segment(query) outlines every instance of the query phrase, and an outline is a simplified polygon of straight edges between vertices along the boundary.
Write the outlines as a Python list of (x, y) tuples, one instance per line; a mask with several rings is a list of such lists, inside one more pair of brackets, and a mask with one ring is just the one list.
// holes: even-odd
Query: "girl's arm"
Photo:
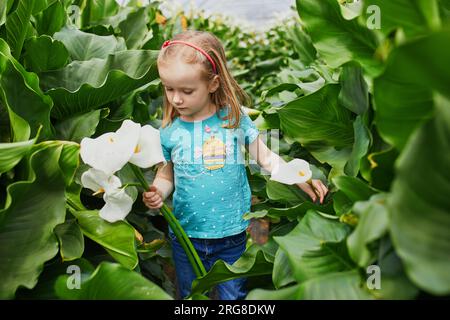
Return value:
[(259, 136), (249, 145), (248, 150), (252, 158), (256, 160), (259, 166), (270, 173), (275, 169), (281, 164), (286, 163), (280, 156), (270, 150), (265, 144)]
[[(286, 163), (280, 156), (270, 150), (265, 144), (259, 136), (249, 145), (248, 150), (252, 158), (256, 160), (259, 166), (271, 173), (281, 164)], [(301, 183), (296, 185), (300, 188), (310, 196), (313, 201), (316, 201), (318, 195), (320, 199), (320, 203), (323, 203), (323, 200), (328, 191), (326, 187), (320, 180), (316, 179), (312, 179), (312, 186), (307, 183)]]
[(173, 163), (169, 161), (166, 165), (161, 165), (158, 169), (154, 180), (152, 185), (156, 187), (161, 193), (161, 196), (163, 201), (168, 197), (169, 197), (172, 192), (174, 188), (173, 175)]
[(165, 199), (170, 195), (174, 188), (173, 181), (173, 166), (172, 162), (168, 162), (167, 164), (159, 167), (157, 171), (156, 176), (152, 184), (147, 191), (144, 191), (142, 195), (144, 204), (151, 209), (158, 209), (162, 207)]

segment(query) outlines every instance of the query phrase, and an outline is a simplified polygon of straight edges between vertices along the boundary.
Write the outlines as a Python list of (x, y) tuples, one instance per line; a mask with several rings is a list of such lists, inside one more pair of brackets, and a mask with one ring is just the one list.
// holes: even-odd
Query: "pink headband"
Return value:
[(216, 65), (211, 57), (206, 51), (199, 47), (191, 43), (183, 41), (177, 40), (167, 40), (163, 43), (162, 48), (165, 48), (173, 44), (183, 44), (191, 47), (202, 53), (209, 61), (211, 64), (213, 68), (214, 73), (217, 74)]

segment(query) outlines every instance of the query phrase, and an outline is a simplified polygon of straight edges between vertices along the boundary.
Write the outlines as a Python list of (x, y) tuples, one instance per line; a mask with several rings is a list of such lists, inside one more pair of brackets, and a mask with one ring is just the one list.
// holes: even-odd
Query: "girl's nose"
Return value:
[(183, 102), (180, 96), (178, 95), (174, 95), (173, 98), (173, 103), (177, 105), (181, 105)]

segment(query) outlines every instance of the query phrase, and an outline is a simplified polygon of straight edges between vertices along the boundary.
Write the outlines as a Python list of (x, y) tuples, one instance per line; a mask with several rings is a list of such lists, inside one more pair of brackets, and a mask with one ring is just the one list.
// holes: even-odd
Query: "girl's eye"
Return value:
[(183, 91), (185, 94), (189, 95), (194, 91)]
[(165, 86), (165, 90), (167, 91), (171, 91), (174, 89), (166, 87)]

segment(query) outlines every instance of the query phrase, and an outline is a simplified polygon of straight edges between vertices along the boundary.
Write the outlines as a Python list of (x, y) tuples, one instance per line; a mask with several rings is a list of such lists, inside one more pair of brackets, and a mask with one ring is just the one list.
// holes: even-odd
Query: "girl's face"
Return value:
[(202, 68), (204, 67), (199, 64), (190, 64), (173, 59), (170, 63), (163, 63), (158, 66), (159, 74), (167, 97), (169, 102), (179, 113), (183, 120), (191, 121), (200, 120), (205, 116), (210, 114), (216, 108), (212, 104), (210, 98), (210, 94), (217, 90), (219, 84), (218, 75), (212, 81), (206, 81), (202, 76)]

